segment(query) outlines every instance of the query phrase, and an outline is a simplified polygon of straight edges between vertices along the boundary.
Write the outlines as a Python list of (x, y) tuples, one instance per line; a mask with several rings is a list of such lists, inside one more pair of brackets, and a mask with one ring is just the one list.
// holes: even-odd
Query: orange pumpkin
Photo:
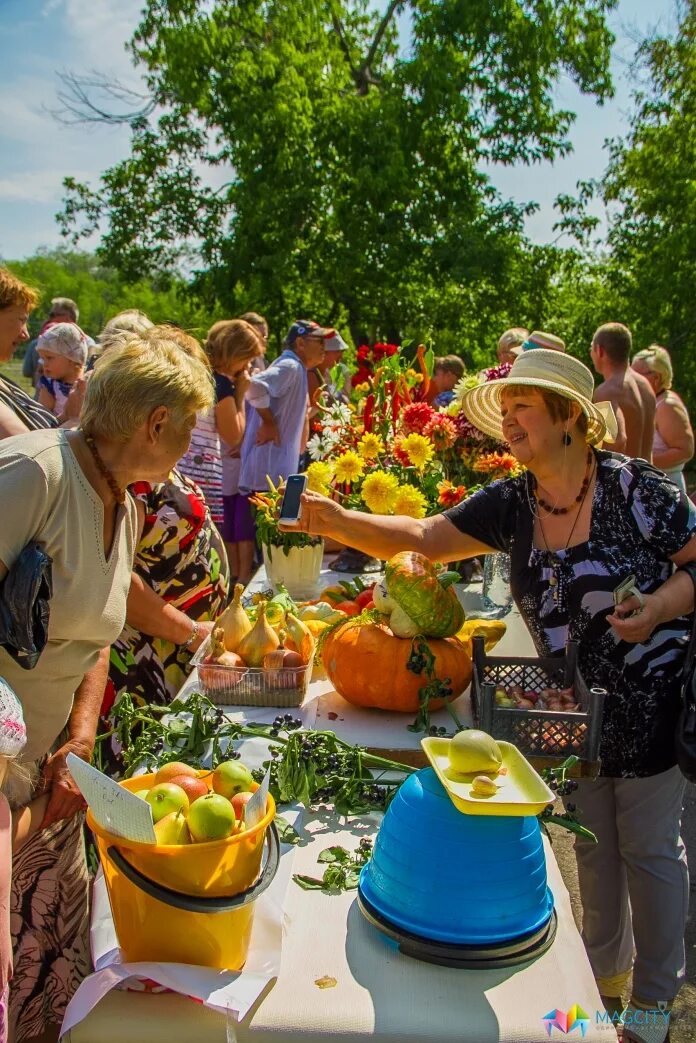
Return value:
[[(394, 636), (386, 626), (372, 623), (353, 625), (347, 624), (340, 626), (327, 636), (322, 649), (322, 658), (327, 675), (337, 692), (349, 702), (355, 705), (414, 714), (419, 708), (418, 691), (427, 681), (426, 673), (416, 675), (405, 668), (412, 651), (412, 640)], [(472, 672), (471, 659), (466, 647), (455, 636), (443, 639), (428, 639), (427, 643), (435, 658), (435, 674), (441, 681), (449, 677), (453, 694), (448, 701), (456, 699), (469, 684)], [(445, 700), (437, 699), (430, 702), (430, 708), (434, 710), (444, 705)]]

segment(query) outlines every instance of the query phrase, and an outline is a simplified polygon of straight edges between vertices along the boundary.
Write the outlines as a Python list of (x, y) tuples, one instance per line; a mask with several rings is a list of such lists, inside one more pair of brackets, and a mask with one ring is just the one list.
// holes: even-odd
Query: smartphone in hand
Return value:
[(308, 477), (304, 474), (295, 474), (289, 476), (286, 481), (285, 489), (280, 511), (279, 520), (282, 522), (295, 522), (299, 520), (301, 512), (301, 495), (305, 490)]

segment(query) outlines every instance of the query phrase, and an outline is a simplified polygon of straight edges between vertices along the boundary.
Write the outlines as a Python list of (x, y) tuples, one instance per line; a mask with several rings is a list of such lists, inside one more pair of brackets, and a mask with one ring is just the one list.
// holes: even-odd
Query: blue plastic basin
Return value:
[(389, 806), (375, 842), (372, 858), (360, 873), (360, 891), (377, 912), (398, 927), (428, 939), (463, 945), (476, 945), (508, 941), (542, 927), (553, 913), (553, 897), (547, 885), (545, 857), (539, 823), (536, 817), (469, 816), (456, 810), (433, 770), (428, 767), (408, 777)]

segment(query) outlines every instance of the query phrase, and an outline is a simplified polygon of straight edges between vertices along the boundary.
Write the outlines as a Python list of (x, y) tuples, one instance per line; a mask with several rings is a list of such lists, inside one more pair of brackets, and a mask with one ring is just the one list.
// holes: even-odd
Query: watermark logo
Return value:
[(553, 1029), (557, 1029), (564, 1034), (570, 1034), (579, 1028), (582, 1038), (586, 1035), (590, 1020), (588, 1015), (579, 1004), (575, 1004), (567, 1011), (556, 1009), (545, 1015), (542, 1020), (548, 1035), (551, 1036)]

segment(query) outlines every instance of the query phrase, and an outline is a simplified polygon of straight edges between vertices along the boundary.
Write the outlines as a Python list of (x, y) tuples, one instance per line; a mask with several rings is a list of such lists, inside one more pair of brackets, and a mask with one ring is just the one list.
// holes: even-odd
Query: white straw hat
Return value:
[(616, 420), (610, 402), (593, 403), (594, 382), (592, 373), (582, 362), (560, 351), (539, 348), (532, 351), (525, 351), (516, 358), (507, 377), (480, 384), (466, 391), (462, 399), (462, 408), (468, 420), (486, 434), (500, 442), (506, 441), (502, 428), (501, 394), (504, 389), (512, 385), (548, 390), (578, 403), (588, 421), (587, 441), (593, 445), (615, 440), (617, 432)]

